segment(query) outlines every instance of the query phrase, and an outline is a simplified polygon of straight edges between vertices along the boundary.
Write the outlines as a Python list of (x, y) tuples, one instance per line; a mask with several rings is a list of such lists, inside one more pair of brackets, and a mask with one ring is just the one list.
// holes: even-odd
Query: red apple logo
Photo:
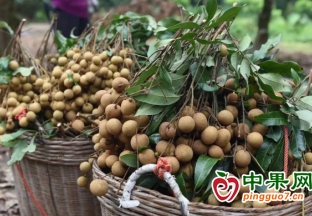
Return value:
[[(228, 177), (229, 172), (217, 171), (216, 172), (216, 173), (218, 177), (214, 178), (212, 182), (212, 188), (215, 195), (219, 202), (227, 202), (229, 203), (233, 201), (237, 195), (239, 191), (240, 187), (239, 181), (237, 177), (231, 176)], [(228, 191), (227, 195), (223, 195), (219, 192), (221, 191)], [(229, 191), (228, 190), (231, 185), (231, 189)]]

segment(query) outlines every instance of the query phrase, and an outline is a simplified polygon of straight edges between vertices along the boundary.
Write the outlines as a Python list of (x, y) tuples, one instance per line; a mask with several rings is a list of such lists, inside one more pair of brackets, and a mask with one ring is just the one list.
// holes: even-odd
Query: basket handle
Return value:
[[(158, 166), (155, 164), (148, 164), (143, 166), (138, 169), (133, 173), (132, 173), (127, 182), (124, 189), (123, 194), (121, 199), (119, 199), (120, 203), (120, 206), (124, 208), (131, 208), (139, 206), (140, 202), (137, 200), (130, 200), (131, 193), (136, 183), (137, 179), (146, 173), (154, 172), (154, 169)], [(183, 216), (189, 216), (188, 206), (189, 202), (189, 200), (183, 196), (178, 185), (175, 180), (174, 176), (170, 174), (171, 173), (166, 171), (164, 172), (161, 167), (160, 169), (159, 167), (158, 172), (162, 174), (164, 179), (169, 185), (175, 195), (180, 203), (181, 208), (181, 212)]]

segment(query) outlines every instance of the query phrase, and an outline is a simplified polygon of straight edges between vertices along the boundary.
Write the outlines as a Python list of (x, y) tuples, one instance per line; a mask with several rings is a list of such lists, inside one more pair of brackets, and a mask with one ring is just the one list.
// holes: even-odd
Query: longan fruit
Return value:
[(226, 46), (223, 44), (222, 44), (220, 49), (220, 53), (221, 57), (226, 57), (228, 54), (229, 53)]
[(102, 120), (99, 124), (99, 132), (101, 136), (101, 137), (109, 139), (113, 136), (109, 133), (108, 133), (106, 126), (107, 122), (107, 121), (108, 120)]
[(263, 137), (260, 133), (256, 132), (251, 132), (253, 133), (249, 133), (247, 136), (247, 143), (250, 144), (251, 147), (256, 149), (260, 148), (260, 147), (263, 143)]
[(242, 167), (246, 167), (250, 164), (251, 160), (251, 157), (249, 152), (244, 150), (240, 150), (236, 152), (235, 157), (235, 164), (238, 166), (244, 168)]
[(227, 102), (230, 104), (234, 104), (235, 106), (238, 102), (238, 95), (234, 92), (230, 93), (227, 95)]
[(235, 119), (236, 118), (238, 117), (238, 110), (235, 106), (231, 105), (227, 105), (229, 106), (226, 106), (226, 110), (230, 111)]
[(221, 129), (219, 130), (218, 131), (218, 137), (216, 141), (215, 142), (218, 146), (222, 148), (226, 146), (230, 141), (231, 140), (231, 136), (230, 132), (226, 129)]
[(127, 170), (127, 168), (122, 165), (120, 161), (116, 161), (111, 168), (111, 171), (113, 175), (121, 178), (124, 177), (125, 174)]
[(176, 130), (170, 122), (163, 122), (159, 127), (159, 133), (162, 139), (170, 139), (174, 138), (175, 134), (176, 134)]
[(19, 121), (19, 125), (22, 127), (26, 127), (30, 124), (29, 123), (26, 117), (22, 117)]
[(213, 145), (209, 147), (208, 151), (208, 155), (213, 158), (223, 158), (224, 156), (223, 150), (218, 146), (217, 145)]
[(175, 152), (175, 146), (171, 143), (168, 142), (164, 140), (160, 140), (156, 145), (156, 151), (160, 157), (161, 156), (165, 157), (168, 156), (173, 156)]
[(140, 163), (144, 165), (149, 164), (155, 164), (157, 160), (155, 156), (155, 154), (153, 150), (149, 149), (144, 149), (144, 150), (140, 152), (138, 156)]
[(129, 69), (125, 68), (123, 68), (122, 70), (121, 68), (120, 75), (120, 76), (126, 78), (127, 79), (130, 75), (130, 73)]
[(123, 62), (123, 58), (119, 56), (112, 56), (111, 61), (112, 64), (117, 65), (124, 63)]
[(128, 68), (133, 66), (133, 62), (132, 59), (128, 58), (125, 58), (124, 61), (124, 63)]
[(205, 154), (207, 153), (209, 148), (208, 146), (203, 144), (201, 140), (195, 140), (192, 146), (192, 151), (193, 149), (194, 154), (198, 155)]
[(195, 110), (189, 106), (185, 106), (182, 111), (181, 113), (181, 117), (185, 116), (189, 116), (193, 117), (195, 113)]
[(106, 124), (106, 126), (108, 133), (110, 133), (112, 135), (117, 135), (121, 132), (122, 128), (122, 124), (121, 123), (118, 119), (114, 118), (110, 119), (109, 119)]
[(233, 115), (230, 111), (226, 110), (224, 110), (220, 111), (217, 115), (217, 119), (220, 124), (224, 126), (227, 126), (232, 124), (234, 120), (234, 116)]
[(68, 61), (66, 57), (59, 57), (58, 60), (58, 64), (62, 66), (66, 65)]
[(149, 116), (145, 115), (139, 115), (141, 116), (136, 116), (135, 119), (138, 123), (139, 125), (140, 130), (142, 128), (144, 128), (149, 124), (150, 120)]
[(90, 186), (90, 190), (93, 195), (98, 196), (104, 196), (108, 191), (108, 184), (105, 180), (101, 179), (95, 179), (91, 182)]
[(184, 133), (188, 133), (192, 132), (195, 128), (195, 123), (194, 119), (190, 116), (184, 116), (180, 118), (178, 123), (178, 127), (180, 131)]
[(267, 203), (263, 202), (261, 202), (254, 200), (252, 203), (253, 208), (263, 208), (267, 207)]
[(80, 164), (80, 168), (81, 172), (87, 173), (88, 172), (91, 170), (91, 166), (89, 162), (83, 162)]
[(73, 128), (78, 131), (84, 131), (84, 126), (85, 128), (84, 123), (84, 122), (78, 119), (75, 119), (72, 123), (72, 128)]
[(9, 62), (9, 69), (14, 71), (18, 69), (19, 67), (19, 63), (17, 61), (13, 60)]
[(263, 136), (265, 136), (267, 134), (268, 130), (268, 126), (266, 126), (258, 123), (254, 125), (252, 129), (252, 132), (257, 132), (261, 134)]
[(117, 161), (119, 160), (118, 156), (114, 155), (109, 155), (106, 159), (106, 165), (108, 168), (112, 168), (113, 164)]
[(119, 105), (115, 104), (109, 104), (105, 109), (106, 119), (108, 119), (108, 120), (112, 118), (119, 118), (121, 115), (121, 110)]
[(134, 99), (130, 98), (123, 100), (121, 104), (121, 111), (123, 115), (130, 115), (135, 113), (136, 107), (136, 103)]
[(189, 162), (193, 157), (193, 151), (191, 147), (185, 144), (180, 144), (182, 145), (178, 145), (175, 150), (175, 155), (177, 159), (181, 162)]
[(138, 129), (138, 123), (136, 121), (132, 120), (127, 120), (129, 121), (124, 122), (122, 126), (122, 132), (127, 136), (131, 137), (135, 135), (137, 133)]
[(171, 170), (171, 174), (177, 174), (180, 168), (180, 163), (176, 157), (170, 156), (165, 157), (165, 159), (170, 163), (172, 171)]
[(198, 131), (202, 131), (208, 126), (208, 122), (206, 116), (202, 113), (195, 113), (193, 117), (193, 118), (195, 122), (195, 130)]
[(257, 108), (253, 109), (248, 112), (248, 118), (251, 122), (255, 122), (254, 117), (265, 113), (261, 110)]
[(251, 98), (247, 100), (247, 104), (249, 105), (245, 105), (245, 106), (247, 110), (251, 110), (256, 108), (257, 104), (256, 100), (253, 98)]
[(208, 205), (219, 206), (220, 206), (220, 203), (217, 199), (213, 193), (209, 195), (207, 201)]
[(306, 152), (304, 156), (306, 164), (308, 165), (312, 165), (312, 153), (311, 152), (307, 152), (307, 154)]
[(83, 58), (87, 61), (91, 61), (93, 57), (93, 54), (90, 52), (88, 51), (83, 54)]
[(209, 145), (213, 144), (217, 139), (218, 137), (218, 132), (216, 128), (212, 126), (208, 126), (201, 134), (201, 139), (204, 144)]
[(249, 126), (247, 124), (241, 123), (235, 127), (234, 130), (234, 136), (236, 137), (240, 140), (244, 140), (245, 138), (245, 132), (247, 135), (250, 131)]
[(100, 65), (101, 64), (101, 60), (100, 56), (93, 56), (92, 61), (92, 63), (96, 65)]
[(135, 150), (139, 149), (144, 146), (148, 146), (149, 144), (149, 137), (145, 134), (137, 134), (132, 137), (130, 142), (131, 144), (132, 149)]
[(35, 120), (36, 118), (36, 114), (34, 112), (30, 111), (28, 111), (26, 115), (27, 120), (30, 122)]
[(107, 167), (106, 163), (106, 160), (109, 155), (110, 154), (108, 154), (105, 152), (101, 154), (97, 159), (97, 163), (100, 168), (105, 168)]
[(87, 187), (88, 185), (88, 178), (84, 176), (80, 176), (77, 180), (77, 185), (80, 187)]
[(126, 79), (122, 77), (118, 77), (114, 79), (112, 83), (112, 86), (115, 91), (120, 92), (124, 91), (125, 88), (129, 86), (129, 81)]

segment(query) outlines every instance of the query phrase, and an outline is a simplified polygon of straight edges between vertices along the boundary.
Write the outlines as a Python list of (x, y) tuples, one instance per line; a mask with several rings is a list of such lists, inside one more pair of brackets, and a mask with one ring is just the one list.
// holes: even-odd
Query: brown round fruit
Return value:
[(256, 108), (257, 104), (256, 100), (253, 98), (251, 98), (247, 100), (247, 105), (245, 105), (246, 109), (251, 110)]
[(120, 92), (124, 91), (125, 88), (129, 86), (129, 81), (126, 79), (122, 77), (118, 77), (114, 79), (112, 83), (112, 86), (115, 91)]
[(203, 144), (201, 140), (195, 140), (192, 146), (192, 147), (194, 154), (198, 155), (205, 154), (207, 153), (209, 148), (208, 146)]
[(238, 166), (244, 168), (242, 167), (246, 167), (250, 164), (251, 160), (251, 157), (249, 152), (244, 150), (240, 150), (236, 152), (235, 157), (235, 164)]
[(234, 136), (241, 140), (245, 140), (245, 134), (246, 132), (246, 136), (250, 131), (249, 126), (247, 124), (241, 123), (235, 127), (234, 130)]
[(80, 176), (77, 180), (77, 185), (80, 187), (87, 187), (88, 185), (88, 178), (84, 176)]
[(180, 168), (180, 163), (177, 158), (172, 156), (165, 157), (165, 159), (170, 163), (172, 171), (171, 170), (171, 174), (177, 174)]
[(219, 112), (217, 116), (217, 119), (220, 124), (224, 126), (227, 126), (232, 124), (234, 120), (234, 116), (233, 115), (230, 111), (226, 110), (223, 110)]
[(106, 165), (108, 168), (112, 168), (112, 167), (115, 162), (119, 160), (118, 156), (114, 155), (109, 155), (108, 157), (107, 155), (106, 161)]
[(155, 154), (153, 150), (149, 149), (144, 149), (146, 150), (141, 151), (138, 156), (140, 163), (144, 165), (149, 164), (155, 164), (157, 160), (155, 156)]
[(107, 193), (109, 186), (108, 188), (108, 184), (105, 180), (101, 179), (95, 179), (91, 182), (90, 186), (90, 190), (93, 195), (98, 196), (103, 196)]
[(79, 131), (84, 131), (84, 126), (85, 128), (84, 123), (84, 122), (78, 119), (77, 119), (73, 121), (72, 124), (72, 128), (73, 128), (78, 131), (81, 132)]
[(130, 98), (128, 99), (126, 99), (122, 101), (121, 106), (121, 111), (123, 115), (131, 115), (135, 113), (136, 107), (136, 103), (134, 99)]
[(204, 144), (209, 145), (213, 144), (217, 139), (218, 137), (218, 132), (216, 128), (212, 126), (208, 126), (201, 134), (201, 139)]
[(248, 118), (251, 122), (255, 122), (254, 117), (265, 113), (261, 110), (257, 108), (253, 109), (248, 112)]
[(116, 161), (113, 165), (111, 169), (111, 171), (113, 175), (118, 177), (123, 178), (127, 170), (126, 167), (123, 166), (120, 161)]
[(221, 129), (219, 130), (218, 131), (218, 136), (216, 142), (215, 140), (215, 144), (216, 144), (220, 147), (222, 148), (226, 146), (230, 141), (231, 140), (231, 136), (230, 132), (226, 129)]
[(175, 146), (171, 143), (168, 142), (164, 140), (162, 140), (158, 142), (156, 146), (156, 151), (160, 157), (161, 156), (164, 157), (169, 156), (173, 156), (175, 151)]
[(17, 61), (13, 60), (9, 62), (9, 69), (15, 71), (13, 70), (17, 70), (19, 67), (19, 63)]
[(251, 132), (253, 133), (249, 133), (247, 137), (247, 142), (251, 147), (256, 149), (260, 148), (260, 147), (263, 143), (263, 137), (260, 133), (256, 132)]
[(178, 145), (175, 150), (175, 155), (177, 159), (181, 162), (189, 162), (193, 157), (193, 151), (191, 147), (187, 145), (183, 144), (179, 145)]
[(195, 130), (198, 131), (202, 131), (208, 126), (208, 122), (206, 116), (202, 113), (195, 113), (193, 117), (193, 118), (195, 122)]
[(36, 114), (34, 112), (30, 111), (28, 111), (26, 115), (27, 120), (30, 122), (35, 120), (36, 118)]
[(178, 126), (179, 130), (184, 133), (189, 133), (193, 131), (195, 127), (195, 122), (193, 118), (189, 116), (184, 116), (179, 119)]
[(121, 115), (121, 110), (119, 105), (115, 104), (109, 104), (105, 109), (106, 119), (108, 119), (108, 120), (112, 118), (119, 118)]
[(230, 111), (235, 119), (236, 118), (238, 117), (238, 110), (235, 106), (231, 105), (227, 105), (229, 106), (226, 106), (226, 110)]
[(91, 170), (91, 166), (89, 162), (83, 162), (80, 164), (80, 168), (81, 172), (87, 173), (88, 172)]
[(136, 121), (132, 120), (129, 120), (125, 122), (124, 123), (122, 126), (122, 132), (127, 136), (131, 137), (135, 135), (137, 133), (138, 129), (138, 123)]
[(143, 134), (137, 134), (132, 137), (130, 142), (131, 144), (132, 149), (135, 150), (139, 149), (144, 146), (148, 146), (149, 144), (149, 137), (147, 135)]
[(222, 44), (220, 49), (220, 53), (221, 57), (226, 57), (228, 54), (229, 53), (226, 46), (223, 44)]
[(261, 134), (263, 136), (265, 136), (267, 134), (268, 130), (268, 126), (267, 126), (260, 124), (255, 124), (252, 129), (252, 132), (257, 132)]
[(208, 155), (213, 158), (223, 158), (224, 156), (223, 150), (218, 146), (217, 145), (214, 145), (210, 146), (208, 151)]
[(311, 152), (307, 152), (307, 154), (306, 152), (304, 156), (306, 164), (308, 165), (312, 165), (312, 153)]
[(188, 106), (185, 106), (182, 111), (181, 113), (181, 117), (184, 116), (189, 116), (193, 117), (195, 113), (195, 111), (192, 107)]
[(113, 119), (109, 119), (106, 124), (106, 128), (109, 134), (110, 133), (112, 135), (117, 135), (121, 132), (122, 128), (122, 124), (121, 124), (120, 120), (119, 120), (115, 118), (111, 118)]

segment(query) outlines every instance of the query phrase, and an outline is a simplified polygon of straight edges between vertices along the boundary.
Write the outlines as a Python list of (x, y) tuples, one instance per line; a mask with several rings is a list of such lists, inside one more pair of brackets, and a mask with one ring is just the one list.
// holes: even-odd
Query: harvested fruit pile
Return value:
[[(172, 174), (176, 175), (176, 180), (184, 196), (195, 202), (205, 202), (212, 205), (229, 205), (233, 207), (263, 207), (280, 204), (279, 202), (261, 203), (256, 201), (243, 203), (241, 199), (242, 194), (250, 191), (249, 186), (242, 186), (242, 176), (252, 170), (268, 179), (268, 171), (284, 171), (284, 136), (293, 141), (289, 147), (289, 160), (285, 176), (293, 182), (292, 171), (305, 171), (304, 166), (311, 165), (309, 157), (308, 137), (310, 137), (311, 121), (303, 118), (302, 113), (311, 115), (310, 83), (299, 65), (293, 62), (276, 63), (268, 53), (278, 44), (280, 36), (270, 40), (259, 49), (250, 54), (252, 43), (248, 34), (239, 42), (228, 33), (233, 19), (242, 7), (233, 7), (214, 17), (199, 13), (182, 23), (177, 23), (162, 28), (162, 33), (155, 34), (159, 39), (150, 46), (148, 53), (149, 61), (136, 73), (128, 86), (119, 89), (120, 100), (112, 97), (112, 93), (102, 91), (101, 104), (105, 109), (104, 119), (99, 122), (99, 132), (92, 137), (98, 156), (96, 163), (105, 172), (121, 178), (127, 179), (134, 170), (145, 164), (156, 164), (158, 157), (163, 157), (171, 164)], [(231, 204), (220, 203), (212, 192), (212, 179), (216, 177), (215, 170), (225, 171), (239, 178), (240, 184), (239, 194)], [(153, 175), (144, 175), (138, 180), (137, 184), (171, 196), (171, 191), (165, 183)], [(106, 180), (96, 180), (90, 187), (92, 194), (103, 197), (108, 189)], [(256, 188), (256, 193), (276, 193), (280, 192), (263, 185)], [(77, 182), (83, 187), (88, 184)], [(220, 11), (212, 11), (217, 15)], [(84, 171), (83, 165), (79, 168)], [(113, 91), (117, 91), (113, 85)], [(284, 126), (288, 127), (286, 132)]]

